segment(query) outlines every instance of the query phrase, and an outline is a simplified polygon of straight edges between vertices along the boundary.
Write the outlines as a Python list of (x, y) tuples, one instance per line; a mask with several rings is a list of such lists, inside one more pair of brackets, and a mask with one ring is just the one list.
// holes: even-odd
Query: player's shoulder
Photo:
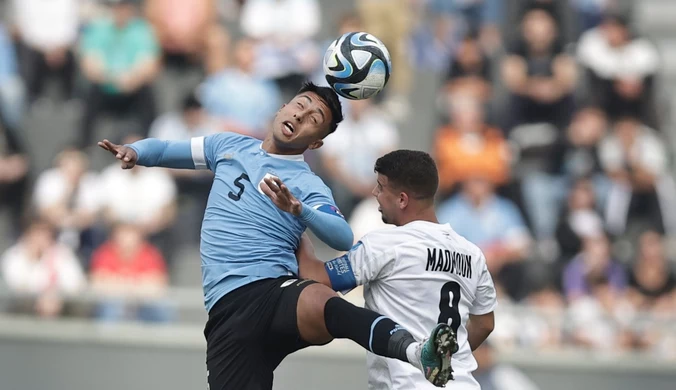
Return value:
[(256, 148), (260, 148), (260, 141), (252, 137), (232, 132), (219, 132), (211, 135), (203, 136), (205, 144), (210, 146), (213, 150), (220, 151), (230, 150), (234, 152), (236, 150), (243, 150)]

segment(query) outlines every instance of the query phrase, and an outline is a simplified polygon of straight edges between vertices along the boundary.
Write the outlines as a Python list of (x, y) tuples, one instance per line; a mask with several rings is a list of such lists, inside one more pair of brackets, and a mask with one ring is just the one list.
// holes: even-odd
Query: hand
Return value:
[(278, 208), (294, 215), (295, 216), (299, 216), (302, 210), (302, 205), (300, 201), (291, 194), (289, 190), (279, 178), (273, 177), (275, 178), (265, 178), (261, 184), (261, 189), (265, 195), (269, 197)]
[(117, 145), (112, 143), (106, 139), (102, 140), (104, 141), (98, 142), (98, 146), (105, 150), (111, 152), (117, 159), (122, 161), (121, 169), (130, 169), (134, 167), (138, 159), (137, 153), (131, 148), (126, 146), (121, 145)]

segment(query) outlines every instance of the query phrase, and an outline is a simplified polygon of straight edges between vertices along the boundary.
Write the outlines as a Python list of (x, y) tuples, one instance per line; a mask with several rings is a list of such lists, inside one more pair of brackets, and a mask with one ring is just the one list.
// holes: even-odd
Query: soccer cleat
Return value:
[(458, 351), (458, 346), (456, 336), (453, 330), (447, 324), (438, 324), (431, 333), (430, 337), (418, 345), (416, 353), (420, 360), (420, 367), (425, 377), (429, 382), (438, 387), (444, 387), (448, 381), (453, 380), (453, 370), (451, 366), (451, 356)]

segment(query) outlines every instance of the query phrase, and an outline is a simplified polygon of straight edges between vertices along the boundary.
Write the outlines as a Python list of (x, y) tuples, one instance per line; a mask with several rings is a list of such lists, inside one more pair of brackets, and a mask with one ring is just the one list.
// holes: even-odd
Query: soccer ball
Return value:
[(366, 99), (375, 95), (383, 89), (389, 78), (391, 71), (391, 61), (389, 52), (383, 43), (373, 35), (363, 32), (351, 32), (343, 35), (332, 43), (328, 48), (324, 56), (323, 67), (327, 82), (338, 94), (348, 99), (355, 100)]

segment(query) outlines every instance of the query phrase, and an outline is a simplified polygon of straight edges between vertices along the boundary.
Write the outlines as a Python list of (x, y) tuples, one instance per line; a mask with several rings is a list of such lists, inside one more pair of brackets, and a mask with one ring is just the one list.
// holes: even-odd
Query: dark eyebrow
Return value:
[[(325, 114), (324, 114), (323, 110), (319, 107), (317, 107), (317, 110), (322, 117), (322, 122), (325, 122), (326, 120)], [(300, 97), (305, 98), (311, 103), (314, 101), (307, 95), (303, 95)]]

